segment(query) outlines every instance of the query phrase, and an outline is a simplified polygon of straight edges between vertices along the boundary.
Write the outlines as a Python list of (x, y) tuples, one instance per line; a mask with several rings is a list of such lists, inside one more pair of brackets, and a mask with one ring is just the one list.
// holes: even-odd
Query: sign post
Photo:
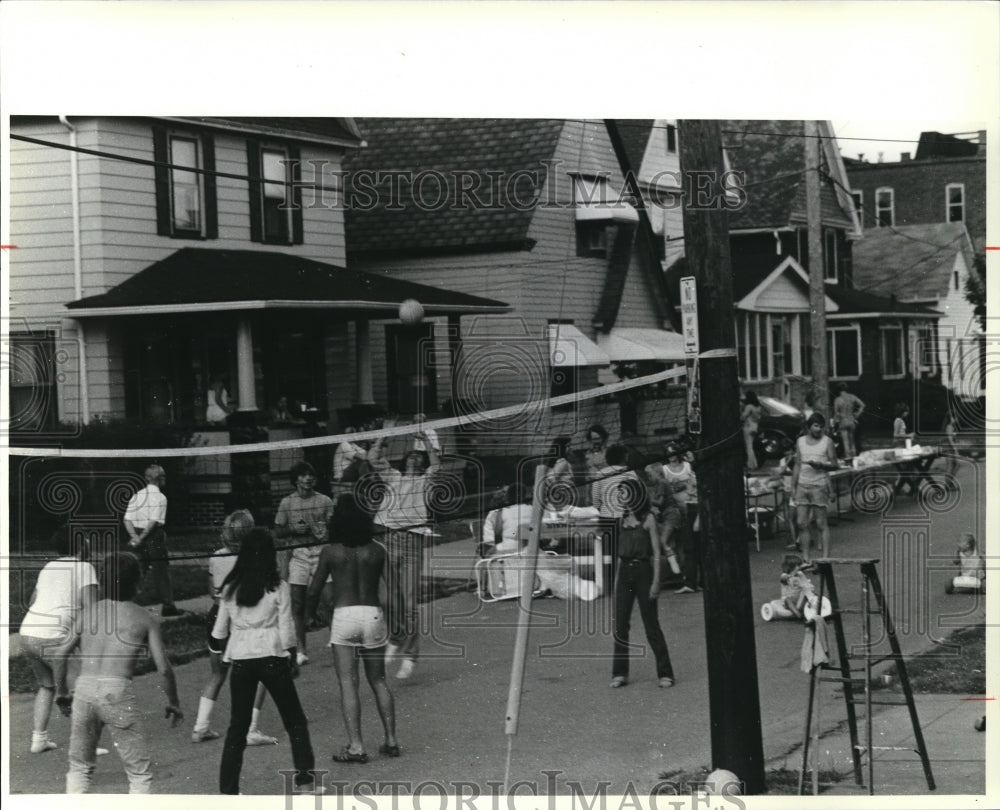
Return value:
[(680, 280), (680, 289), (682, 324), (682, 332), (685, 344), (687, 391), (687, 412), (688, 434), (699, 435), (701, 431), (700, 383), (699, 374), (699, 335), (696, 281), (694, 277), (685, 277)]

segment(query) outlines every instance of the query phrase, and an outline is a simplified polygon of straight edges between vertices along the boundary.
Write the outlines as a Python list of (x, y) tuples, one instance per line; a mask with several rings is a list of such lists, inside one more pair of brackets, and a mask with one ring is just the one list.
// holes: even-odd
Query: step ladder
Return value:
[[(818, 717), (817, 682), (833, 682), (841, 685), (846, 705), (855, 783), (863, 788), (862, 758), (867, 757), (867, 792), (874, 796), (874, 755), (873, 736), (872, 705), (907, 705), (909, 712), (916, 746), (914, 750), (920, 757), (929, 789), (934, 790), (935, 784), (917, 713), (904, 659), (884, 595), (876, 567), (879, 559), (849, 559), (815, 558), (813, 562), (820, 577), (818, 596), (820, 605), (825, 592), (829, 599), (832, 611), (828, 621), (832, 622), (835, 634), (837, 663), (825, 663), (814, 666), (811, 671), (798, 794), (803, 795), (805, 775), (809, 767), (810, 738), (814, 707)], [(834, 577), (835, 565), (859, 565), (862, 577), (860, 610), (848, 610), (840, 607)], [(872, 668), (887, 660), (893, 661), (903, 693), (903, 700), (872, 699)], [(844, 613), (861, 613), (863, 642), (860, 652), (849, 653), (844, 632), (843, 618)], [(888, 640), (891, 653), (878, 655), (872, 651), (872, 617), (881, 621), (884, 638)], [(856, 705), (864, 705), (865, 743), (859, 744)], [(812, 770), (813, 794), (818, 793), (818, 760)], [(851, 660), (862, 660), (862, 666), (852, 667)]]

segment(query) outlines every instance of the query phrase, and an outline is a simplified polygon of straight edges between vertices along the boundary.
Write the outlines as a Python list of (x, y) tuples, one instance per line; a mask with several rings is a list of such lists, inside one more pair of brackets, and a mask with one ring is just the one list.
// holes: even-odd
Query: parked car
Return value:
[(771, 396), (759, 395), (762, 414), (755, 443), (755, 452), (758, 458), (779, 458), (794, 446), (795, 439), (799, 436), (805, 425), (805, 415), (800, 409), (789, 403)]

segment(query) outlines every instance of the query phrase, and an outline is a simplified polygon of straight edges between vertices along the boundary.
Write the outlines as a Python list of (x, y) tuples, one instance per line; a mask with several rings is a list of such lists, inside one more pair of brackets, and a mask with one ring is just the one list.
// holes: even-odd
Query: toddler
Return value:
[(960, 566), (960, 576), (977, 578), (981, 584), (985, 577), (985, 561), (978, 550), (975, 536), (971, 533), (964, 533), (959, 543), (954, 561), (955, 564)]

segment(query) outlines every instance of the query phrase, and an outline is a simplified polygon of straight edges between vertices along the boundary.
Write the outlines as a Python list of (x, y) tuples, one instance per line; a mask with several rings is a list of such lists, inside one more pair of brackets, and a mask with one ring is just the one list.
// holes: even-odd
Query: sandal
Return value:
[(380, 753), (390, 757), (399, 757), (401, 754), (398, 744), (391, 745), (384, 743), (379, 746), (379, 751)]
[(355, 753), (350, 751), (349, 746), (345, 746), (341, 751), (333, 754), (331, 758), (334, 762), (343, 763), (353, 763), (364, 764), (368, 762), (368, 756), (366, 752)]

